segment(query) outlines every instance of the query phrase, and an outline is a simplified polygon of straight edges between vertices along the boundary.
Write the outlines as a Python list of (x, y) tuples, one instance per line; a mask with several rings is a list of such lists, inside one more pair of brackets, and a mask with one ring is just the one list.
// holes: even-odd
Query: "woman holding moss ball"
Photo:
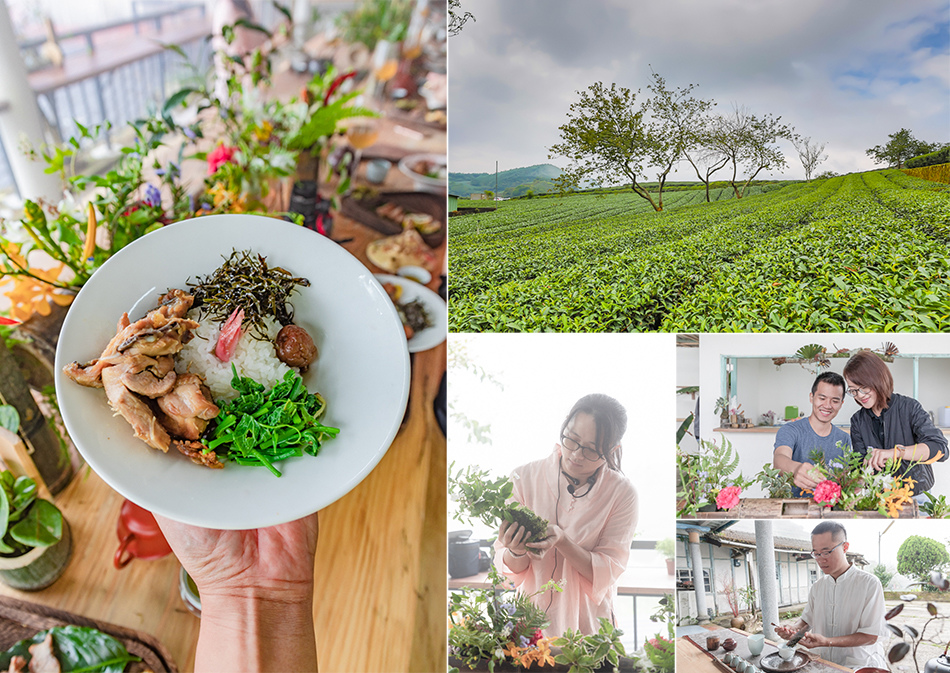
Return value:
[(552, 579), (561, 583), (562, 591), (550, 590), (531, 599), (548, 614), (550, 624), (544, 631), (544, 636), (557, 637), (570, 628), (586, 634), (596, 633), (602, 616), (614, 623), (613, 602), (617, 581), (625, 569), (638, 517), (637, 491), (621, 471), (621, 440), (626, 429), (627, 418), (625, 408), (616, 400), (604, 394), (590, 394), (577, 401), (561, 425), (560, 439), (549, 456), (515, 469), (512, 475), (514, 499), (549, 521), (545, 538), (538, 542), (526, 542), (530, 532), (516, 522), (502, 522), (495, 545), (497, 565), (522, 593), (533, 594)]

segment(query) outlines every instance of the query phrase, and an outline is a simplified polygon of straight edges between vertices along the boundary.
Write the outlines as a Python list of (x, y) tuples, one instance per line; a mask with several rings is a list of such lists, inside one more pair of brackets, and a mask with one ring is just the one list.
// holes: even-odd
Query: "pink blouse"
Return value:
[(638, 517), (638, 504), (636, 490), (629, 480), (620, 473), (604, 467), (587, 495), (585, 483), (576, 489), (583, 497), (575, 498), (567, 492), (567, 482), (559, 470), (557, 450), (550, 456), (515, 469), (512, 475), (514, 499), (563, 529), (565, 536), (592, 554), (593, 581), (588, 581), (555, 549), (547, 550), (540, 559), (529, 555), (530, 564), (524, 572), (515, 573), (504, 563), (504, 548), (496, 541), (495, 563), (522, 593), (532, 594), (552, 578), (562, 584), (563, 592), (549, 591), (534, 597), (533, 601), (547, 613), (551, 623), (544, 631), (544, 636), (557, 637), (570, 628), (589, 635), (598, 632), (600, 616), (613, 621), (613, 597), (616, 592), (615, 584), (625, 569)]

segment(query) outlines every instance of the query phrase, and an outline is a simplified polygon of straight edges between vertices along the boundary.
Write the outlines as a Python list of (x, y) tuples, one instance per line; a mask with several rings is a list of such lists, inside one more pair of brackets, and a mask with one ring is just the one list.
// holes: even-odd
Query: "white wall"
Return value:
[[(699, 378), (699, 348), (693, 347), (677, 347), (676, 352), (676, 388), (700, 385)], [(684, 419), (694, 412), (696, 407), (695, 395), (676, 395), (676, 419)], [(697, 443), (693, 435), (688, 433), (679, 444), (684, 451), (696, 451)], [(676, 420), (676, 428), (680, 426), (680, 421)], [(694, 428), (690, 427), (690, 433)]]
[[(863, 348), (879, 349), (887, 341), (894, 343), (902, 354), (950, 354), (950, 334), (704, 334), (700, 336), (699, 371), (701, 395), (700, 431), (702, 438), (720, 443), (724, 435), (740, 455), (739, 469), (745, 477), (750, 477), (761, 470), (763, 464), (771, 462), (775, 433), (719, 433), (719, 415), (714, 412), (716, 398), (722, 396), (721, 355), (791, 356), (805, 344), (817, 343), (829, 350)], [(737, 398), (747, 416), (757, 424), (762, 413), (771, 410), (783, 417), (786, 405), (796, 405), (806, 416), (810, 411), (808, 395), (816, 374), (796, 364), (785, 364), (779, 367), (766, 359), (738, 361), (737, 370)], [(950, 405), (950, 357), (943, 359), (920, 360), (918, 399), (926, 410), (936, 413), (942, 407)], [(895, 379), (895, 392), (913, 396), (913, 360), (898, 358), (889, 366)], [(950, 469), (942, 463), (935, 467), (936, 483), (931, 493), (950, 495)], [(849, 396), (835, 421), (836, 425), (848, 426), (850, 417), (859, 407)], [(831, 371), (841, 372), (848, 359), (831, 358)], [(761, 497), (765, 494), (757, 485), (745, 492), (750, 497)]]

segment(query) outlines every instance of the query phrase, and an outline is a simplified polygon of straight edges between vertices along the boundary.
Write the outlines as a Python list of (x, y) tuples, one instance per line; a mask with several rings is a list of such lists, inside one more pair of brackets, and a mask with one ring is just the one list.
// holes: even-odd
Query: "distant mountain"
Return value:
[[(545, 193), (554, 189), (552, 180), (561, 174), (561, 169), (551, 164), (541, 164), (532, 166), (501, 171), (497, 175), (497, 186), (498, 196), (510, 197), (523, 195), (529, 188), (536, 193)], [(449, 192), (464, 197), (489, 190), (496, 191), (496, 173), (449, 173)]]

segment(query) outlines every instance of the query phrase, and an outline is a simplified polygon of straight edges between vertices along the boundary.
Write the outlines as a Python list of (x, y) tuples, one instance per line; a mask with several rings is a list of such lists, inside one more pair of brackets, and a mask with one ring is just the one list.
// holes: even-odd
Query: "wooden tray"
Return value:
[(377, 215), (374, 209), (386, 203), (393, 203), (402, 207), (407, 212), (415, 212), (429, 214), (442, 225), (437, 232), (421, 235), (426, 244), (433, 248), (440, 247), (445, 237), (447, 203), (444, 195), (422, 192), (391, 192), (382, 193), (362, 199), (357, 199), (350, 196), (343, 199), (341, 210), (343, 215), (386, 235), (395, 235), (402, 232), (401, 224)]
[(136, 673), (149, 670), (159, 673), (177, 673), (178, 669), (165, 647), (151, 635), (37, 604), (0, 596), (0, 651), (9, 649), (18, 641), (31, 637), (40, 631), (53, 627), (71, 625), (95, 628), (120, 640), (130, 653), (141, 657), (142, 661), (130, 663), (126, 669), (127, 673)]

